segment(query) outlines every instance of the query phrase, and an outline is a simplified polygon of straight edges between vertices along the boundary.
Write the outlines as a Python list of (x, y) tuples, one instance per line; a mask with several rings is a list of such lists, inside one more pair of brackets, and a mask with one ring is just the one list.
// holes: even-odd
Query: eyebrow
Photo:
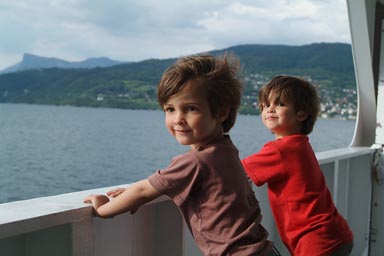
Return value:
[[(184, 106), (188, 106), (192, 105), (195, 106), (199, 106), (204, 105), (198, 102), (188, 101), (190, 102), (184, 102), (179, 105)], [(169, 103), (166, 103), (162, 106), (164, 107), (169, 106), (173, 106), (176, 104)]]

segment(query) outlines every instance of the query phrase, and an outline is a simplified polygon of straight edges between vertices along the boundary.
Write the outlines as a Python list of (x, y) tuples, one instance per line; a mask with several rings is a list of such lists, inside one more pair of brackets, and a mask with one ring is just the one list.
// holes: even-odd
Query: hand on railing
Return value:
[(127, 188), (117, 188), (112, 190), (111, 190), (105, 193), (109, 196), (112, 197), (113, 197), (113, 198), (118, 196), (123, 193), (126, 189)]

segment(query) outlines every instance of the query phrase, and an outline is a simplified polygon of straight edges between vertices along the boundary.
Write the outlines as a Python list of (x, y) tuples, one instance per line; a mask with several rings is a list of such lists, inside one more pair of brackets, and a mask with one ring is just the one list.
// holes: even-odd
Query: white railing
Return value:
[[(92, 216), (92, 207), (82, 203), (82, 198), (91, 193), (103, 193), (111, 188), (102, 188), (96, 190), (92, 190), (15, 202), (0, 204), (0, 255), (9, 256), (26, 256), (35, 255), (42, 256), (95, 255), (99, 256), (142, 255), (170, 255), (180, 256), (201, 255), (183, 222), (178, 210), (167, 197), (162, 197), (144, 206), (134, 216), (128, 213), (109, 219), (96, 218)], [(346, 148), (318, 153), (316, 153), (330, 189), (339, 210), (348, 221), (353, 231), (355, 239), (355, 246), (352, 255), (364, 255), (368, 247), (370, 213), (371, 203), (371, 165), (373, 149), (369, 148)], [(280, 241), (268, 204), (266, 187), (254, 188), (263, 210), (263, 225), (270, 231), (270, 239), (273, 240), (283, 255), (289, 255)]]

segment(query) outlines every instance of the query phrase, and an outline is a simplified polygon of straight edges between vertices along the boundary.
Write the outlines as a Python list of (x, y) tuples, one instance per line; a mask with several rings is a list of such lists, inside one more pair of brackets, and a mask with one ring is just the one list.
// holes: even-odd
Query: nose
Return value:
[(269, 107), (265, 107), (266, 112), (269, 113), (274, 113), (275, 112), (275, 108), (271, 105), (267, 106)]
[(184, 114), (180, 111), (176, 111), (175, 115), (174, 116), (174, 124), (179, 125), (183, 124), (185, 123)]

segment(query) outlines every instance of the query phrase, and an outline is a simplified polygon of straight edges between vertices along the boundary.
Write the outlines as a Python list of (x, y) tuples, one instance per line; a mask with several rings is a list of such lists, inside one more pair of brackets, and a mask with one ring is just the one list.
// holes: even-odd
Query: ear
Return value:
[(225, 121), (228, 117), (230, 112), (230, 107), (227, 107), (219, 116), (219, 121), (220, 119), (221, 123)]
[(308, 114), (303, 111), (298, 111), (300, 112), (297, 112), (298, 121), (299, 121), (301, 122), (306, 120), (308, 116)]

